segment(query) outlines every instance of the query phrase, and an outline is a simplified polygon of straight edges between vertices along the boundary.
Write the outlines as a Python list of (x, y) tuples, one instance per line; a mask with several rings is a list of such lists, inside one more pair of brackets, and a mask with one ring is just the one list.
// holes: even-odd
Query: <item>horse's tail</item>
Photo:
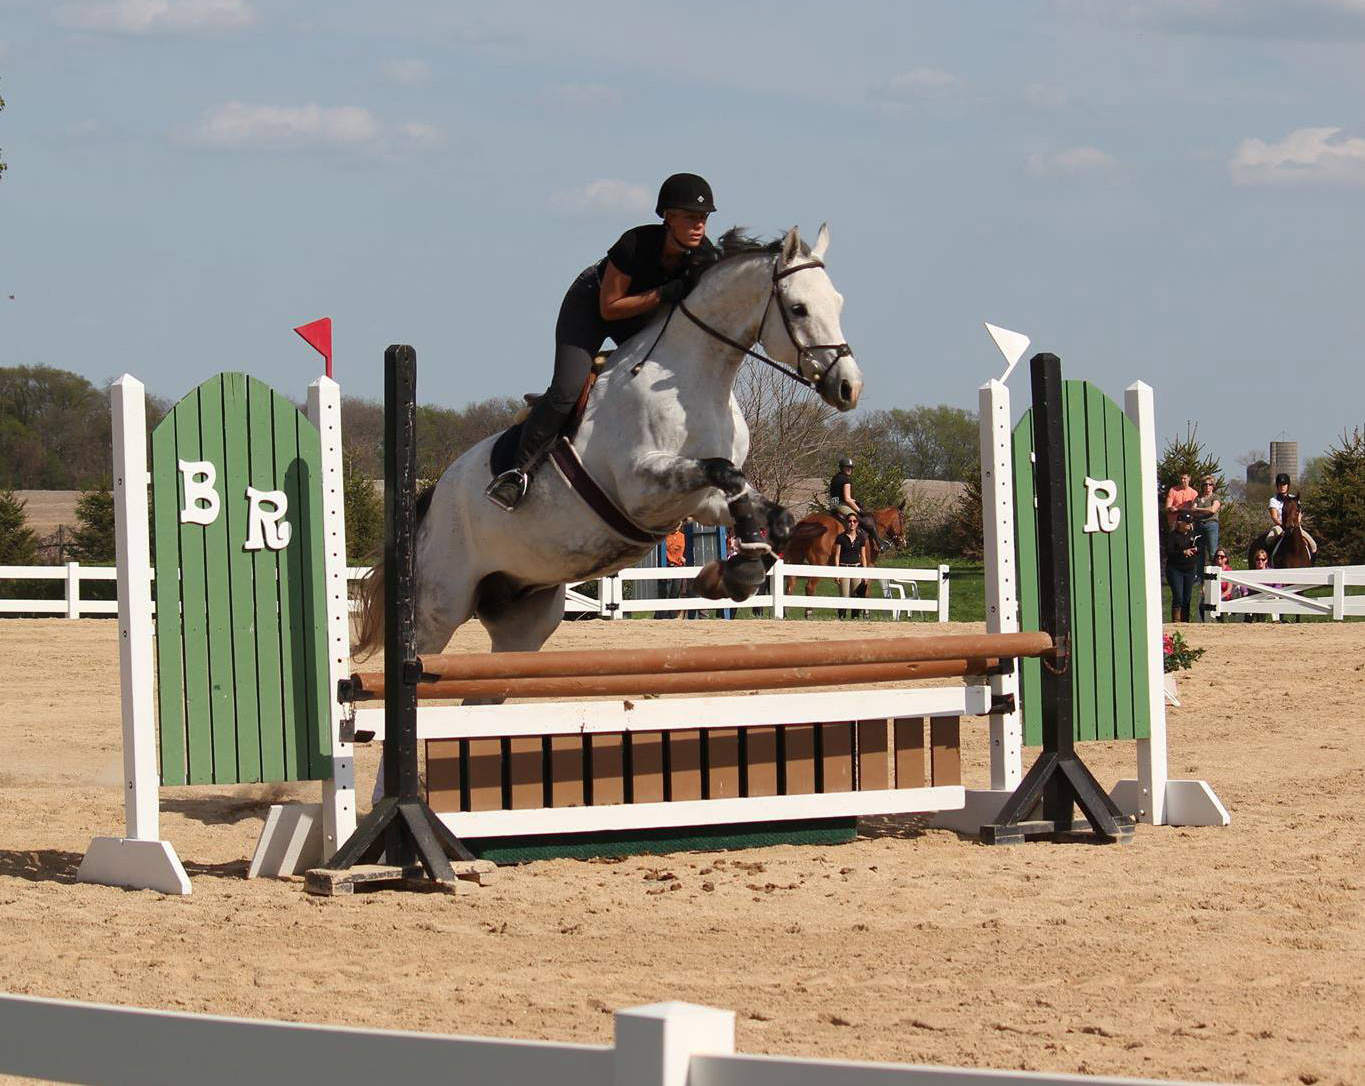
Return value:
[[(361, 581), (358, 595), (360, 607), (355, 639), (351, 647), (352, 658), (364, 659), (383, 647), (386, 591), (383, 558), (373, 564), (370, 570)], [(433, 484), (420, 492), (416, 500), (414, 534), (418, 535), (430, 505), (435, 488)]]

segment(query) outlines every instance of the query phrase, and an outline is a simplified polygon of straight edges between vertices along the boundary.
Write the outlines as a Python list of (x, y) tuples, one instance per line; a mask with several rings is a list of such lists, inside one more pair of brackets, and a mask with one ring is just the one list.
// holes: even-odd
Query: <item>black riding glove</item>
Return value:
[(687, 277), (681, 277), (668, 281), (659, 287), (661, 303), (675, 305), (688, 295), (694, 285), (688, 281)]

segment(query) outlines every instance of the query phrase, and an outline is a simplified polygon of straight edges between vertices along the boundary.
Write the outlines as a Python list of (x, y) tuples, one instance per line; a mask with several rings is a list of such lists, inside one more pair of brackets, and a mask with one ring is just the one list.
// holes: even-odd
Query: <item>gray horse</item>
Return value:
[[(756, 342), (792, 377), (815, 389), (826, 402), (844, 412), (856, 406), (863, 379), (839, 326), (843, 301), (823, 266), (829, 231), (822, 225), (813, 249), (805, 246), (794, 227), (779, 241), (730, 253), (704, 275), (683, 305), (668, 311), (613, 353), (594, 386), (571, 447), (597, 486), (637, 528), (661, 538), (688, 516), (705, 525), (740, 523), (741, 553), (711, 576), (731, 598), (744, 599), (762, 582), (764, 552), (782, 543), (793, 521), (787, 513), (751, 489), (739, 469), (748, 453), (749, 432), (731, 391), (740, 365)], [(458, 627), (476, 614), (490, 635), (493, 651), (538, 650), (563, 620), (566, 583), (608, 575), (636, 563), (653, 545), (609, 526), (568, 483), (555, 463), (542, 463), (523, 502), (511, 514), (497, 510), (484, 496), (494, 438), (487, 438), (452, 462), (419, 508), (416, 547), (416, 632), (418, 653), (440, 653)], [(357, 656), (372, 650), (382, 641), (382, 583), (377, 576), (367, 581)]]

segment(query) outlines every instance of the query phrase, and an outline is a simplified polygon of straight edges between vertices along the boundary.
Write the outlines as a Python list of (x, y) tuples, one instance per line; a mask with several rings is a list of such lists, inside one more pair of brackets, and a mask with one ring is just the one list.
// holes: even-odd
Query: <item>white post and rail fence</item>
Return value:
[(1225, 570), (1212, 566), (1206, 568), (1204, 586), (1204, 613), (1215, 616), (1269, 616), (1274, 622), (1287, 615), (1307, 615), (1341, 621), (1349, 617), (1365, 616), (1365, 565), (1295, 569)]
[[(668, 567), (635, 567), (604, 578), (570, 585), (566, 600), (566, 614), (597, 614), (604, 618), (626, 619), (631, 613), (709, 611), (742, 608), (771, 608), (774, 618), (784, 618), (788, 609), (889, 613), (892, 618), (925, 616), (932, 621), (948, 622), (950, 597), (948, 565), (927, 569), (891, 567), (863, 567), (840, 570), (829, 566), (788, 564), (778, 560), (770, 572), (766, 590), (741, 603), (685, 596), (686, 587), (701, 570), (700, 566)], [(82, 583), (116, 581), (116, 569), (73, 562), (58, 566), (0, 566), (0, 581), (59, 582), (63, 594), (50, 599), (0, 598), (0, 615), (13, 614), (62, 616), (72, 618), (117, 614), (117, 599), (99, 600), (82, 598)], [(839, 579), (842, 573), (854, 584), (863, 579), (869, 581), (869, 597), (806, 595), (800, 591), (807, 578)], [(355, 583), (370, 572), (365, 566), (347, 568), (347, 582)], [(664, 582), (679, 582), (676, 597), (656, 596)], [(596, 596), (582, 590), (585, 584), (596, 585)], [(787, 591), (787, 578), (796, 579), (795, 591)]]
[(0, 994), (0, 1074), (108, 1086), (154, 1086), (192, 1081), (203, 1086), (311, 1082), (363, 1086), (394, 1079), (397, 1067), (404, 1081), (431, 1083), (496, 1083), (507, 1086), (767, 1086), (998, 1086), (1007, 1083), (1062, 1086), (1158, 1086), (1145, 1080), (1100, 1076), (870, 1063), (736, 1053), (734, 1012), (686, 1003), (661, 1003), (615, 1011), (612, 1044), (588, 1044), (446, 1035), (225, 1017)]

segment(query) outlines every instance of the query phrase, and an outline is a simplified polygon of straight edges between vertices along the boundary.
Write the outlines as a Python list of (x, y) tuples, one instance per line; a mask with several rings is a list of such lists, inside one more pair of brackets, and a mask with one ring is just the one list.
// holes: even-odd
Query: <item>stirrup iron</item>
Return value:
[[(508, 513), (513, 512), (526, 495), (529, 485), (529, 477), (525, 471), (513, 468), (499, 474), (489, 483), (484, 492), (485, 496), (494, 504)], [(502, 492), (505, 483), (515, 487), (515, 496), (509, 500)]]

